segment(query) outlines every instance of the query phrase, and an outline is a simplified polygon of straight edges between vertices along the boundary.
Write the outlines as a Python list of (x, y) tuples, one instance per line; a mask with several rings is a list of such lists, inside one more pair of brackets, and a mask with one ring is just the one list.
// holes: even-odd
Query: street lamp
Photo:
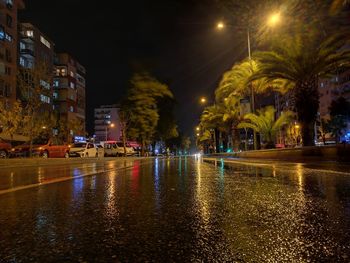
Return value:
[[(279, 13), (275, 13), (269, 17), (267, 23), (270, 27), (273, 27), (280, 22), (281, 18)], [(248, 58), (251, 63), (252, 58), (251, 57), (251, 48), (250, 33), (250, 29), (248, 25), (247, 28), (247, 40), (248, 54)], [(251, 109), (252, 113), (255, 113), (255, 98), (254, 89), (252, 85), (250, 85), (251, 91), (251, 96), (250, 94), (251, 100)], [(223, 22), (219, 22), (217, 25), (217, 29), (221, 31), (224, 27), (225, 29), (225, 24)], [(254, 148), (256, 151), (257, 147), (257, 139), (255, 130), (253, 131), (254, 135)]]
[(279, 13), (275, 13), (271, 15), (268, 20), (268, 25), (272, 27), (276, 26), (280, 21), (280, 15)]
[(208, 101), (207, 100), (205, 97), (201, 97), (200, 99), (200, 103), (203, 104), (204, 104)]
[(199, 131), (200, 131), (200, 127), (196, 127), (196, 130)]
[(105, 126), (105, 140), (108, 141), (108, 128), (111, 127), (111, 128), (115, 127), (115, 124), (114, 123), (110, 123), (110, 124)]

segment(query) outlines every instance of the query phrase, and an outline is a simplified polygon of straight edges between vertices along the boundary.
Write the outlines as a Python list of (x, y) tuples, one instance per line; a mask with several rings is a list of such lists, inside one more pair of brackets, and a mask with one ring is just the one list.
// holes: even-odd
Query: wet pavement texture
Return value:
[[(98, 174), (7, 193), (0, 194), (0, 262), (350, 262), (350, 174), (346, 172), (333, 172), (322, 169), (308, 168), (301, 164), (274, 164), (261, 167), (255, 164), (228, 164), (223, 161), (209, 163), (189, 157), (135, 160), (123, 166), (118, 161), (105, 164)], [(19, 185), (22, 177), (39, 178), (34, 167), (31, 172), (13, 170), (12, 179)], [(40, 176), (47, 178), (64, 168), (46, 167)], [(9, 175), (0, 174), (3, 189)], [(78, 166), (76, 174), (83, 173)], [(69, 173), (75, 169), (72, 165)]]

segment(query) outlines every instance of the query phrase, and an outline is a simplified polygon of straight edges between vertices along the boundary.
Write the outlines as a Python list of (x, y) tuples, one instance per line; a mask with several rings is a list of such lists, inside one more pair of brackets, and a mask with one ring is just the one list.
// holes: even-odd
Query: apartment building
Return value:
[(54, 99), (54, 107), (59, 113), (60, 121), (66, 125), (66, 129), (68, 129), (71, 137), (69, 140), (72, 140), (74, 136), (85, 136), (85, 112), (86, 108), (85, 89), (86, 82), (85, 81), (86, 70), (77, 60), (67, 53), (60, 53), (55, 55), (55, 66), (53, 83), (54, 89), (53, 97)]
[(17, 63), (18, 59), (17, 50), (19, 42), (18, 35), (18, 10), (23, 9), (25, 6), (23, 0), (0, 0), (0, 101), (4, 102), (8, 105), (15, 101), (17, 96), (16, 91)]
[(94, 113), (95, 138), (96, 142), (111, 140), (116, 141), (121, 140), (122, 134), (119, 116), (119, 106), (115, 104), (113, 105), (103, 105), (99, 108), (95, 108)]
[[(19, 69), (23, 72), (29, 73), (35, 79), (39, 82), (41, 89), (40, 99), (43, 104), (42, 108), (51, 111), (53, 108), (53, 78), (52, 73), (54, 69), (53, 59), (54, 61), (54, 43), (36, 27), (30, 23), (20, 23), (19, 57)], [(19, 93), (17, 97), (24, 101), (25, 99)], [(17, 92), (21, 93), (20, 88)]]

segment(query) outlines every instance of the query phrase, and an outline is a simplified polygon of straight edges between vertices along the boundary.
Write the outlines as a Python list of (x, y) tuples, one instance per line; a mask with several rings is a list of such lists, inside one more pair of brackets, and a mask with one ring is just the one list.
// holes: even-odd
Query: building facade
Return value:
[(119, 116), (119, 109), (118, 105), (104, 105), (98, 108), (95, 108), (94, 113), (94, 119), (95, 141), (97, 142), (110, 140), (117, 141), (121, 140), (122, 133)]
[[(40, 100), (42, 104), (42, 108), (51, 112), (53, 108), (53, 78), (52, 73), (54, 69), (53, 59), (54, 61), (54, 43), (36, 27), (29, 23), (21, 23), (20, 26), (19, 55), (19, 70), (26, 74), (27, 73), (31, 75), (35, 83), (39, 83), (40, 87)], [(21, 87), (18, 87), (18, 96), (22, 101), (26, 100), (21, 95)], [(18, 83), (21, 83), (20, 79)]]
[(54, 108), (59, 114), (60, 124), (66, 126), (64, 130), (67, 130), (69, 134), (67, 136), (69, 141), (72, 141), (74, 136), (85, 136), (85, 112), (86, 108), (85, 89), (86, 84), (85, 79), (86, 70), (79, 62), (70, 55), (66, 53), (60, 53), (55, 55), (55, 66), (53, 83), (54, 89), (53, 98), (54, 96)]
[(18, 32), (18, 10), (25, 8), (23, 0), (0, 0), (0, 101), (4, 101), (6, 105), (9, 105), (15, 101), (17, 96), (16, 91), (16, 81), (18, 68), (17, 65), (18, 57), (17, 52), (19, 43)]

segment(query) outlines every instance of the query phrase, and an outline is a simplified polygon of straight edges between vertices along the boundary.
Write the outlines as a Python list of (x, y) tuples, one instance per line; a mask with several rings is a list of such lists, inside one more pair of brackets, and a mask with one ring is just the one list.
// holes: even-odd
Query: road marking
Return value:
[(46, 181), (44, 182), (33, 184), (22, 186), (15, 187), (10, 189), (2, 190), (0, 190), (0, 195), (18, 191), (32, 188), (50, 184), (57, 183), (65, 181), (77, 179), (89, 176), (102, 174), (105, 173), (113, 171), (116, 171), (124, 169), (128, 170), (129, 169), (133, 167), (133, 164), (132, 166), (128, 166), (117, 168), (109, 169), (102, 171), (96, 172), (92, 172), (84, 174), (77, 176), (71, 177), (73, 176), (67, 177), (63, 177)]

